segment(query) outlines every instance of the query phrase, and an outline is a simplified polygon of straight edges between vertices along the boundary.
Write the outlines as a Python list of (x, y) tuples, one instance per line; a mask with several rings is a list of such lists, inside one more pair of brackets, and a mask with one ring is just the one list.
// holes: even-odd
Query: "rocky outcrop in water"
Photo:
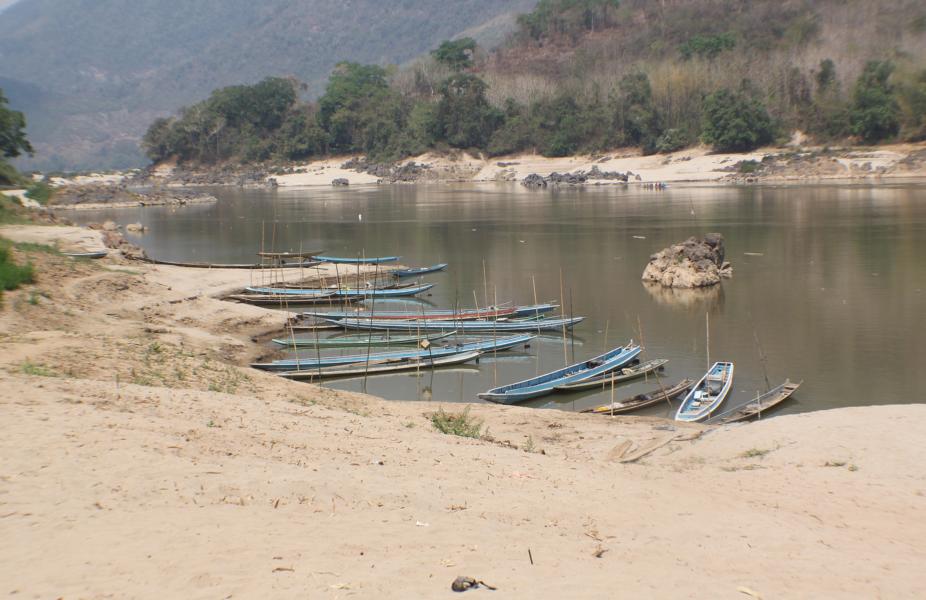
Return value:
[(545, 177), (535, 173), (529, 175), (521, 181), (522, 185), (529, 188), (544, 188), (548, 185), (580, 185), (588, 183), (591, 180), (609, 180), (614, 181), (627, 182), (629, 178), (629, 173), (622, 173), (614, 171), (601, 171), (597, 165), (587, 172), (583, 171), (578, 171), (570, 173), (563, 173), (553, 172), (549, 176)]
[(349, 186), (349, 180), (345, 178), (336, 178), (332, 180), (332, 186), (337, 187)]
[(575, 185), (587, 183), (588, 177), (581, 171), (574, 173), (568, 173), (562, 174), (555, 172), (552, 173), (546, 178), (549, 183), (556, 185)]
[(178, 189), (137, 191), (128, 189), (122, 185), (98, 184), (85, 185), (63, 187), (56, 191), (51, 204), (51, 208), (86, 208), (102, 206), (120, 207), (143, 206), (181, 206), (189, 204), (217, 202), (215, 196)]
[(590, 171), (587, 174), (588, 179), (603, 180), (613, 180), (627, 182), (632, 173), (628, 172), (626, 173), (622, 173), (615, 171), (601, 171), (597, 165), (594, 165)]
[(665, 249), (651, 256), (642, 276), (642, 280), (658, 283), (666, 287), (685, 288), (695, 288), (716, 285), (724, 278), (732, 276), (732, 266), (724, 260), (725, 256), (724, 238), (720, 233), (710, 233), (700, 240), (694, 237)]
[(373, 163), (362, 157), (357, 157), (342, 164), (341, 168), (355, 171), (375, 176), (385, 181), (393, 182), (413, 182), (421, 180), (432, 167), (427, 164), (411, 162), (402, 164), (384, 163)]
[(543, 188), (547, 187), (547, 183), (546, 179), (538, 174), (534, 173), (525, 177), (521, 182), (522, 185), (528, 188)]

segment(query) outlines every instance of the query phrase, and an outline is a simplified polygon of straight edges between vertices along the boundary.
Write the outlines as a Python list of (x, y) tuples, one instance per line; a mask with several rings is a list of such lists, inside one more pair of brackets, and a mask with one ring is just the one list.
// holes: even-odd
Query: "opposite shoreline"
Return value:
[(123, 185), (158, 190), (165, 188), (224, 186), (277, 188), (281, 189), (411, 183), (520, 182), (532, 175), (560, 180), (550, 185), (639, 185), (694, 183), (730, 184), (757, 183), (779, 184), (830, 181), (874, 182), (926, 178), (926, 147), (925, 143), (887, 145), (868, 148), (787, 147), (765, 148), (748, 153), (732, 154), (713, 153), (703, 147), (692, 148), (670, 154), (643, 156), (636, 151), (626, 149), (605, 154), (551, 158), (528, 154), (486, 159), (459, 152), (444, 154), (427, 154), (388, 164), (369, 164), (361, 157), (350, 155), (285, 165), (190, 167), (164, 163), (142, 172), (135, 171), (119, 174), (91, 174), (50, 180), (55, 187)]

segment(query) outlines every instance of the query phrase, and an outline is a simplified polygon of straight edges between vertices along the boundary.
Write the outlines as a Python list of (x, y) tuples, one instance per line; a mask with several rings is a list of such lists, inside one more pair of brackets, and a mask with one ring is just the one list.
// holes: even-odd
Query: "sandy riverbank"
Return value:
[[(926, 559), (926, 466), (926, 407), (918, 405), (845, 409), (769, 419), (760, 423), (709, 431), (650, 418), (612, 418), (475, 404), (471, 413), (485, 422), (493, 440), (473, 440), (437, 434), (426, 417), (437, 404), (387, 401), (288, 381), (242, 367), (261, 350), (250, 339), (282, 326), (282, 316), (274, 311), (220, 301), (215, 297), (248, 283), (248, 272), (188, 269), (133, 263), (114, 257), (91, 263), (35, 252), (39, 283), (5, 295), (0, 315), (0, 414), (5, 434), (0, 441), (0, 526), (0, 576), (8, 592), (24, 598), (187, 597), (453, 598), (449, 583), (458, 575), (470, 575), (498, 587), (503, 598), (702, 597), (718, 598), (917, 597), (926, 593), (920, 567)], [(0, 227), (0, 236), (31, 242), (91, 243), (96, 233), (71, 227)]]
[[(532, 173), (547, 177), (552, 173), (587, 173), (596, 167), (602, 172), (630, 173), (630, 183), (729, 182), (756, 181), (782, 182), (833, 179), (881, 179), (926, 177), (926, 143), (888, 145), (869, 148), (774, 147), (761, 149), (748, 153), (713, 153), (704, 147), (691, 148), (671, 154), (643, 156), (637, 151), (625, 149), (611, 153), (555, 158), (524, 154), (486, 159), (464, 153), (444, 154), (425, 154), (402, 161), (399, 166), (413, 163), (424, 167), (411, 177), (415, 182), (520, 181)], [(280, 187), (331, 186), (334, 179), (345, 179), (352, 185), (367, 185), (389, 180), (342, 167), (355, 156), (330, 158), (292, 166), (287, 174), (268, 176)], [(175, 171), (169, 164), (156, 169), (156, 180), (170, 181)], [(588, 184), (616, 184), (615, 180), (590, 178)], [(739, 165), (752, 160), (756, 164), (744, 171)]]

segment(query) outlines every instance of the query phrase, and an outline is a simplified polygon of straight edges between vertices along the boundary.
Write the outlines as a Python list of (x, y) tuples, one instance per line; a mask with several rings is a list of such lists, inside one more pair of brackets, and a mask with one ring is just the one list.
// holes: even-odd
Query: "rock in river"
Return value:
[(718, 233), (710, 233), (700, 240), (694, 237), (665, 249), (651, 256), (642, 276), (642, 280), (658, 283), (664, 286), (679, 288), (692, 288), (709, 286), (719, 284), (722, 277), (732, 277), (732, 266), (724, 261), (725, 253), (723, 236)]

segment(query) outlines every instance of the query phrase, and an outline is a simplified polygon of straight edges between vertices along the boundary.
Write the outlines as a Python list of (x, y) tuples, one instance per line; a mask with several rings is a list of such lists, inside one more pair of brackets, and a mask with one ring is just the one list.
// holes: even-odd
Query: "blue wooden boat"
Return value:
[(478, 310), (466, 309), (458, 311), (446, 310), (435, 310), (414, 312), (410, 311), (357, 311), (303, 312), (304, 316), (317, 318), (340, 319), (408, 320), (488, 320), (514, 316), (517, 310), (511, 307), (505, 308), (491, 308)]
[(468, 320), (503, 318), (517, 318), (541, 316), (558, 308), (556, 304), (542, 304), (531, 306), (520, 306), (512, 308), (498, 307), (490, 307), (478, 310), (470, 309), (445, 309), (393, 311), (379, 310), (375, 312), (365, 311), (304, 311), (302, 316), (335, 320), (346, 319), (353, 319), (426, 320)]
[(459, 353), (440, 357), (416, 357), (357, 364), (345, 366), (339, 366), (283, 372), (278, 375), (291, 379), (302, 380), (314, 380), (332, 378), (352, 378), (404, 371), (419, 370), (429, 370), (445, 366), (456, 365), (478, 359), (484, 352), (476, 351)]
[(480, 394), (478, 398), (502, 404), (514, 404), (548, 394), (558, 386), (582, 381), (619, 368), (634, 360), (643, 350), (632, 342), (626, 346), (618, 347), (598, 356), (537, 377), (495, 388)]
[(330, 366), (355, 364), (407, 358), (421, 358), (425, 357), (436, 358), (465, 352), (480, 351), (489, 352), (506, 350), (522, 344), (527, 344), (536, 336), (528, 334), (523, 334), (499, 338), (480, 340), (467, 343), (443, 346), (434, 346), (424, 349), (413, 349), (398, 351), (374, 353), (364, 353), (346, 356), (329, 356), (276, 360), (269, 363), (252, 363), (252, 367), (264, 370), (277, 371), (286, 371), (308, 369)]
[(305, 289), (291, 288), (259, 287), (247, 287), (246, 292), (258, 294), (309, 296), (334, 292), (336, 297), (350, 298), (367, 297), (374, 297), (378, 298), (414, 296), (432, 288), (434, 284), (412, 284), (410, 285), (386, 288), (353, 289), (341, 288), (309, 288)]
[(392, 272), (393, 275), (400, 278), (405, 277), (411, 277), (444, 270), (449, 266), (448, 263), (441, 263), (428, 267), (421, 267), (404, 269), (400, 269)]
[(731, 362), (716, 362), (685, 398), (678, 410), (675, 419), (680, 421), (695, 422), (706, 419), (721, 405), (728, 394), (732, 386), (735, 365)]
[(544, 315), (559, 308), (559, 305), (552, 303), (543, 303), (541, 304), (516, 307), (514, 317), (532, 317)]
[(273, 339), (272, 342), (281, 346), (291, 347), (328, 348), (346, 348), (350, 347), (359, 348), (391, 346), (418, 345), (426, 341), (430, 344), (454, 336), (456, 331), (428, 336), (400, 335), (378, 334), (374, 335), (366, 334), (358, 334), (320, 339), (299, 337)]
[(456, 330), (466, 333), (478, 332), (483, 333), (560, 331), (564, 328), (570, 329), (586, 318), (581, 317), (564, 318), (492, 321), (428, 320), (385, 320), (352, 318), (348, 319), (330, 319), (322, 317), (325, 321), (341, 326), (347, 329), (383, 331), (445, 331)]
[(402, 257), (396, 256), (374, 257), (364, 258), (362, 257), (354, 258), (323, 256), (316, 256), (311, 257), (314, 259), (322, 262), (344, 264), (379, 264), (399, 261), (398, 260)]

